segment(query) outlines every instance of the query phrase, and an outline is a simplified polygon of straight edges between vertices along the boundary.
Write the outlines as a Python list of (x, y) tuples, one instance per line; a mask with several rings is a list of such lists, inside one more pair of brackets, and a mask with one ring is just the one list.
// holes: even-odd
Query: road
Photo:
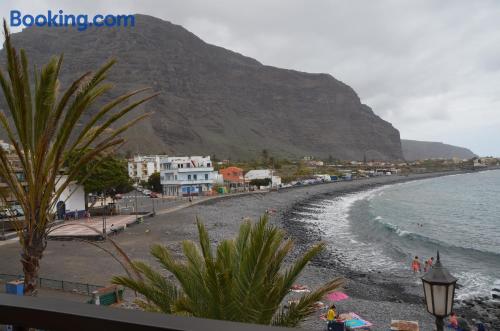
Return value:
[[(134, 192), (134, 191), (123, 195), (123, 198), (116, 202), (119, 208), (122, 213), (129, 211), (131, 214), (137, 208), (137, 212), (156, 212), (160, 210), (166, 209), (180, 205), (188, 202), (188, 198), (184, 198), (178, 197), (175, 198), (171, 197), (167, 197), (151, 198), (147, 196), (140, 192)], [(196, 197), (192, 197), (192, 200), (195, 201), (200, 198)]]

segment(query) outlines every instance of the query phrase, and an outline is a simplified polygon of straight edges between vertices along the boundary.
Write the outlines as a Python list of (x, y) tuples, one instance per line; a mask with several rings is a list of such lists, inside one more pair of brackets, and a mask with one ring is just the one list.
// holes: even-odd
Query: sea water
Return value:
[(365, 271), (382, 271), (420, 281), (410, 270), (411, 261), (416, 254), (422, 262), (432, 256), (436, 259), (436, 251), (439, 250), (442, 262), (458, 280), (460, 287), (457, 293), (458, 300), (472, 297), (491, 296), (492, 289), (500, 286), (500, 169), (482, 172), (447, 176), (383, 186), (377, 188), (314, 203), (302, 212), (301, 218), (322, 232), (329, 249), (333, 250), (349, 265), (355, 269)]

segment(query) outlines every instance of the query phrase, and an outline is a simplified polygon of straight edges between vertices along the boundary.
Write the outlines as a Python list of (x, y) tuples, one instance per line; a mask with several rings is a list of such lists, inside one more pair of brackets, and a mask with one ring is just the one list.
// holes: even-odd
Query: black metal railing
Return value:
[[(41, 288), (76, 293), (91, 296), (93, 292), (99, 289), (104, 287), (104, 286), (85, 283), (72, 282), (63, 280), (58, 280), (40, 277), (39, 277), (37, 281), (38, 287)], [(4, 274), (0, 274), (0, 283), (5, 282), (21, 279), (24, 277), (20, 275)]]
[(24, 330), (24, 328), (35, 328), (41, 330), (49, 330), (53, 331), (66, 330), (78, 331), (82, 330), (137, 331), (169, 330), (174, 331), (213, 331), (226, 330), (249, 331), (287, 331), (298, 330), (289, 328), (275, 328), (267, 326), (187, 317), (182, 317), (157, 313), (151, 313), (140, 311), (105, 307), (53, 299), (17, 296), (6, 294), (0, 294), (0, 324), (7, 325), (12, 325), (14, 330)]

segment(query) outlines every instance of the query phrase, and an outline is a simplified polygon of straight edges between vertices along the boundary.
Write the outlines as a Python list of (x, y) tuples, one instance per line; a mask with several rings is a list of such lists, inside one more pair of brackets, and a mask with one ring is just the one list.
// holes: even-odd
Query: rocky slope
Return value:
[(456, 157), (462, 159), (469, 159), (476, 156), (473, 152), (466, 148), (446, 144), (439, 142), (418, 141), (412, 140), (403, 140), (401, 141), (404, 158), (409, 161), (415, 160), (432, 159), (437, 159), (441, 158), (446, 159), (450, 159)]
[[(183, 154), (215, 154), (220, 158), (245, 159), (254, 157), (267, 148), (272, 155), (292, 157), (311, 155), (322, 157), (332, 156), (341, 159), (363, 159), (364, 155), (369, 159), (402, 159), (402, 154), (399, 133), (392, 125), (375, 115), (370, 108), (362, 103), (352, 88), (327, 74), (312, 74), (266, 66), (255, 60), (220, 47), (208, 44), (180, 26), (149, 16), (137, 15), (135, 27), (123, 28), (91, 28), (82, 32), (69, 28), (28, 28), (13, 36), (15, 47), (26, 49), (31, 63), (39, 66), (55, 54), (65, 53), (61, 79), (64, 87), (84, 71), (96, 68), (112, 56), (119, 59), (109, 78), (116, 86), (113, 95), (144, 86), (150, 86), (161, 95), (139, 111), (154, 111), (154, 115), (126, 134), (129, 142), (125, 149), (134, 152), (161, 152)], [(5, 58), (2, 50), (0, 58)]]

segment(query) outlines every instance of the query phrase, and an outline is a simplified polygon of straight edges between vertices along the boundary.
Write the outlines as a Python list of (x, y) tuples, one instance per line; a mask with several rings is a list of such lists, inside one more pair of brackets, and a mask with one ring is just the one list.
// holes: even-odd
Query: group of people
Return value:
[(462, 316), (457, 316), (456, 313), (452, 312), (449, 318), (448, 328), (452, 330), (461, 331), (486, 331), (485, 325), (480, 321), (472, 320), (474, 323), (474, 330), (462, 314)]
[[(422, 272), (422, 264), (420, 261), (418, 256), (415, 256), (415, 257), (412, 262), (411, 267), (414, 273), (421, 272)], [(431, 257), (425, 261), (424, 264), (424, 272), (425, 272), (429, 271), (432, 267), (434, 263), (434, 259), (435, 258)]]

